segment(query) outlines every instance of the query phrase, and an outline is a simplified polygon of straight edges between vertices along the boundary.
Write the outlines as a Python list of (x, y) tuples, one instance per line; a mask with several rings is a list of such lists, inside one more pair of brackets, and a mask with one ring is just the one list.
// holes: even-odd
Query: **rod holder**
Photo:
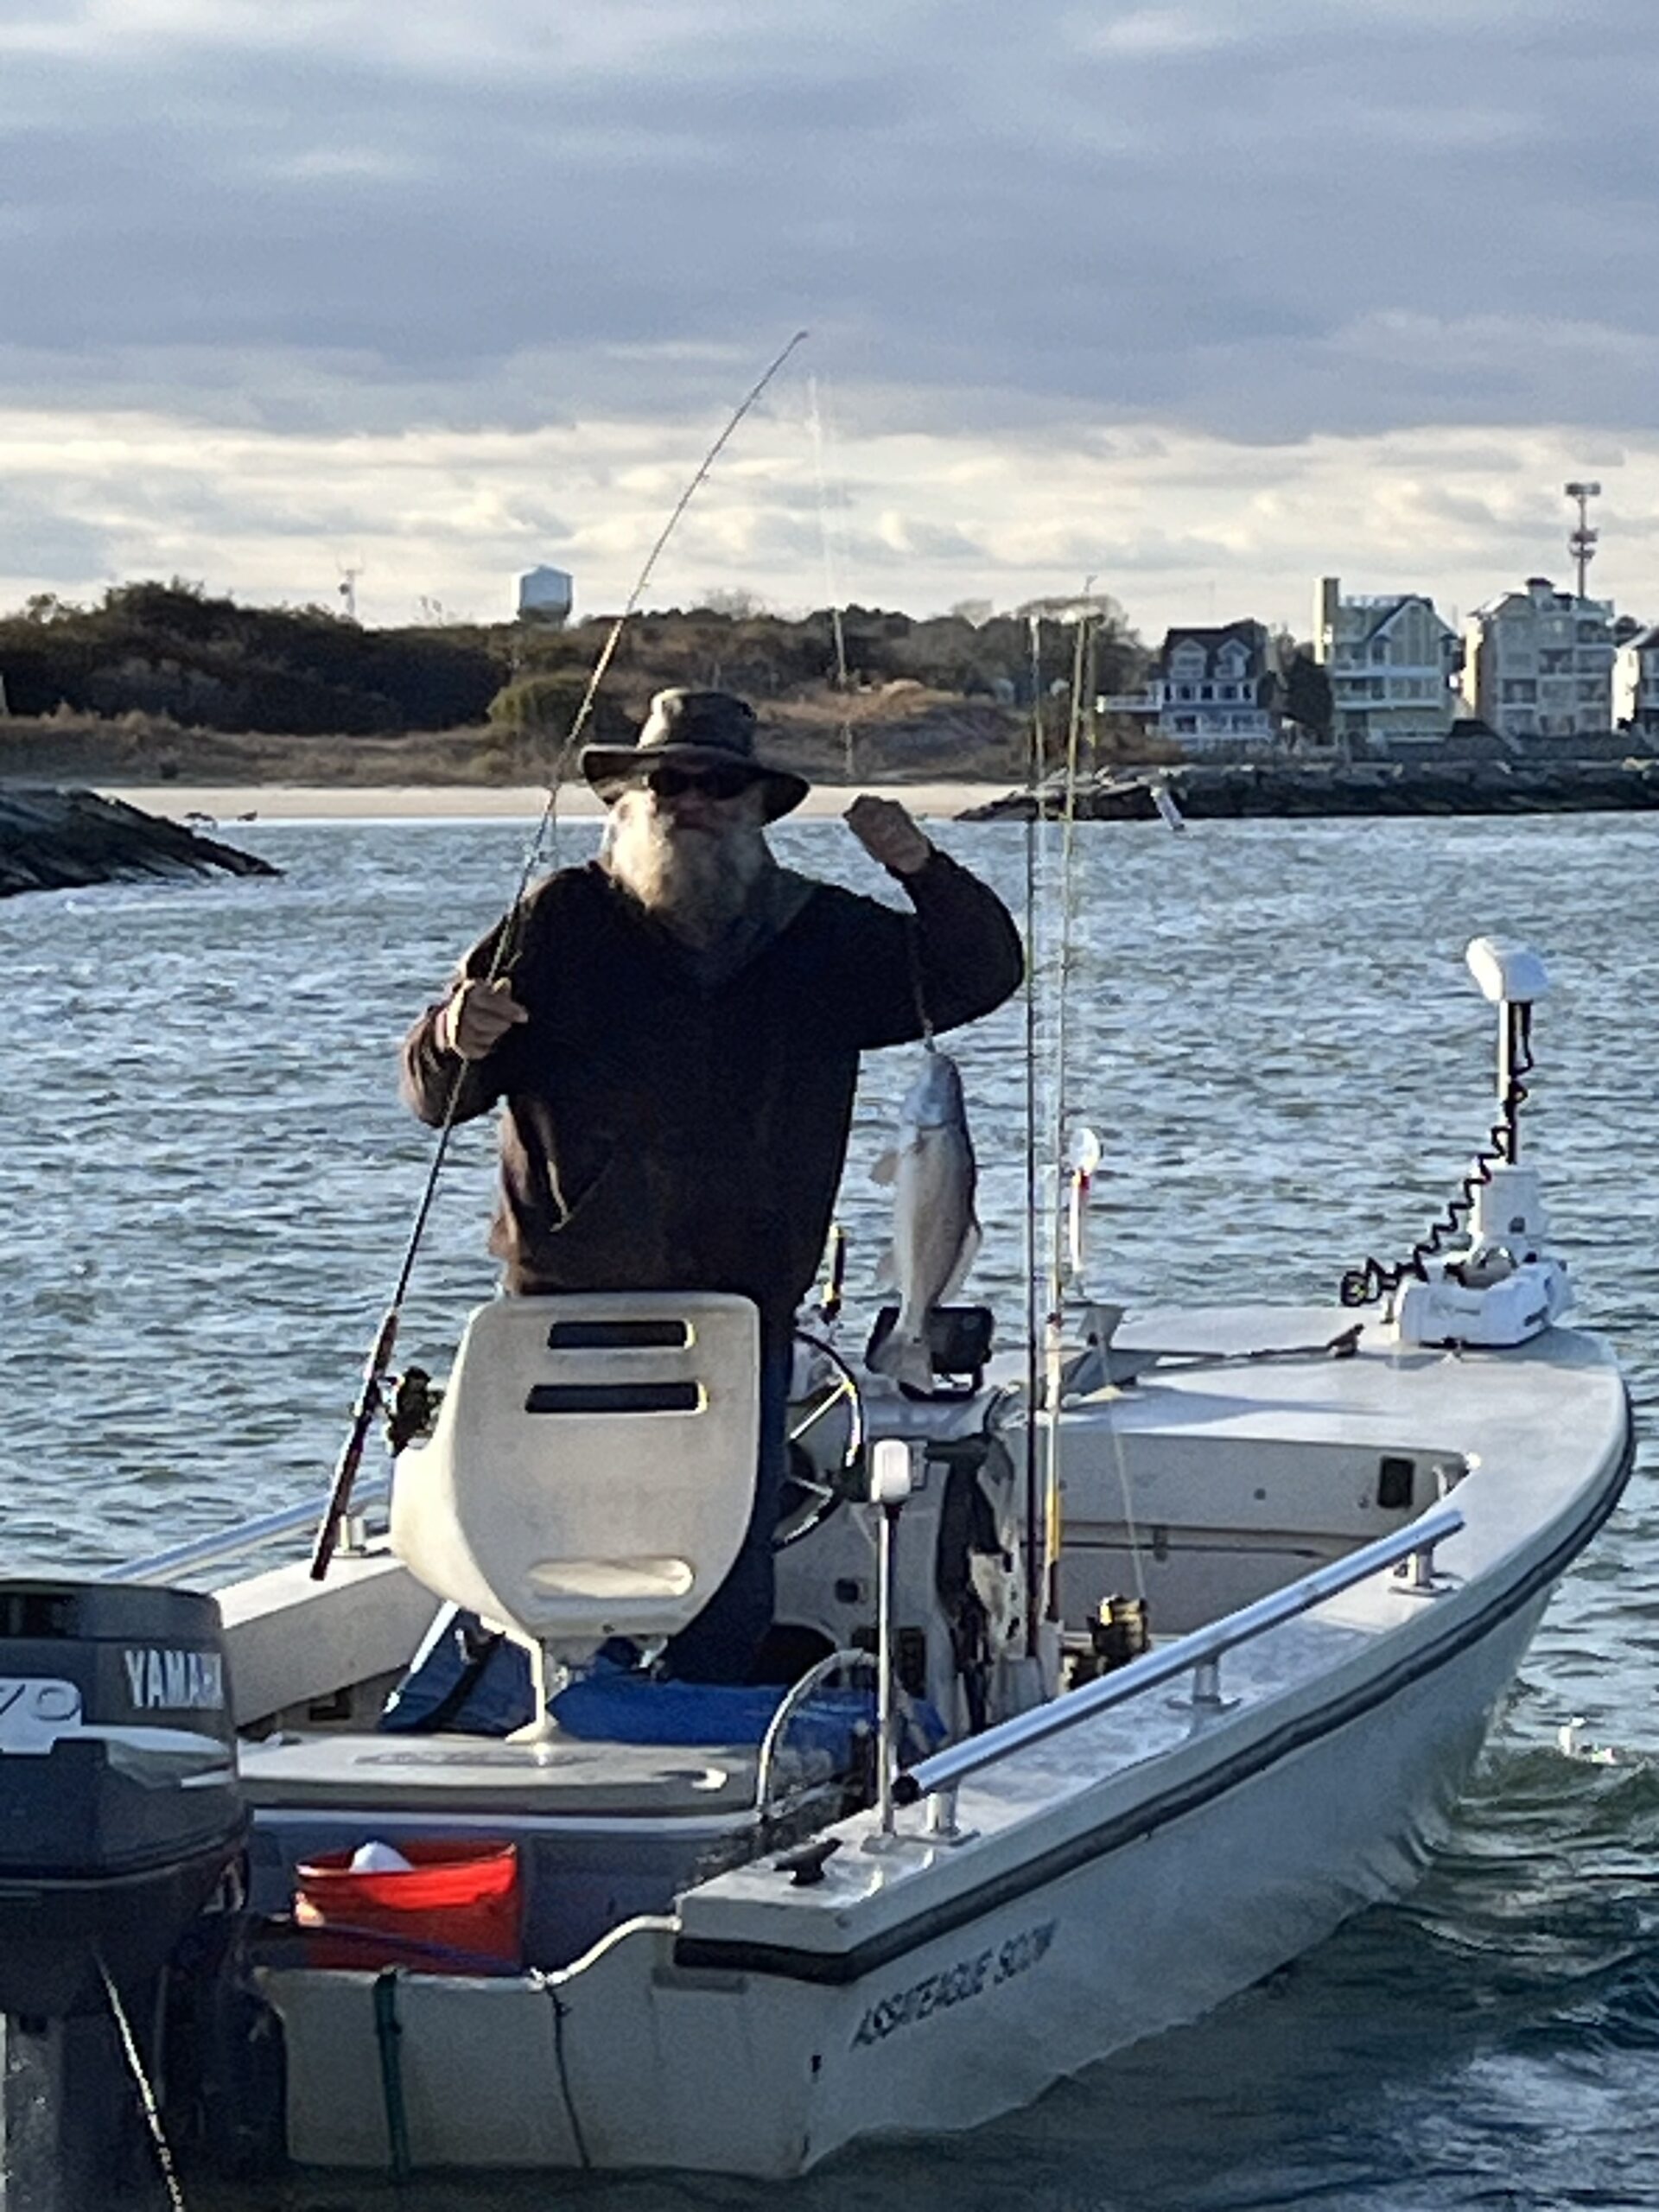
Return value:
[(925, 1802), (923, 1836), (927, 1843), (946, 1846), (960, 1845), (971, 1840), (976, 1831), (963, 1827), (958, 1821), (958, 1793), (956, 1786), (947, 1786), (929, 1795)]
[(893, 1619), (893, 1564), (899, 1519), (912, 1489), (910, 1446), (900, 1438), (884, 1438), (876, 1443), (871, 1455), (870, 1503), (878, 1509), (878, 1620), (877, 1833), (864, 1840), (866, 1851), (889, 1850), (896, 1845), (894, 1780), (896, 1745), (895, 1625)]
[(1191, 1701), (1195, 1707), (1210, 1710), (1221, 1710), (1226, 1704), (1220, 1689), (1219, 1659), (1217, 1656), (1200, 1661), (1193, 1669)]
[(1403, 1593), (1416, 1596), (1435, 1596), (1449, 1586), (1448, 1579), (1437, 1572), (1434, 1560), (1437, 1539), (1421, 1545), (1413, 1550), (1395, 1570), (1395, 1583)]

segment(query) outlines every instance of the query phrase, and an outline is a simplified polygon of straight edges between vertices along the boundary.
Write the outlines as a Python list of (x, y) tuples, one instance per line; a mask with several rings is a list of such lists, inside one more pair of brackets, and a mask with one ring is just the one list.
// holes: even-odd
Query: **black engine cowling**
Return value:
[(229, 1684), (218, 1606), (210, 1597), (164, 1587), (39, 1580), (0, 1583), (0, 2014), (57, 2019), (107, 2004), (100, 1962), (119, 1986), (142, 1983), (162, 1967), (241, 1847), (248, 1821), (238, 1789)]

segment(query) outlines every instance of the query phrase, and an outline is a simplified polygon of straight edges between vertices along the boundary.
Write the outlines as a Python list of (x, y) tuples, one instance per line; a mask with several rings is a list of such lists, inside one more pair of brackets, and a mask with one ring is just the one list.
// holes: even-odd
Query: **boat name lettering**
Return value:
[(1052, 1944), (1058, 1923), (1052, 1919), (1029, 1928), (995, 1948), (985, 1949), (877, 2002), (866, 2011), (853, 2039), (854, 2047), (880, 2043), (899, 2029), (918, 2024), (937, 2012), (970, 1999), (1029, 1970), (1041, 1960)]
[(134, 1707), (140, 1709), (223, 1710), (226, 1701), (222, 1654), (213, 1651), (182, 1650), (146, 1647), (124, 1649), (122, 1656)]

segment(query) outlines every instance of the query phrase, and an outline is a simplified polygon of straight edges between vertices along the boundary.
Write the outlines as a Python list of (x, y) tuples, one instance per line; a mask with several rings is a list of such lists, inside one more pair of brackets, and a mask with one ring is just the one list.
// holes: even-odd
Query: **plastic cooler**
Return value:
[(468, 1840), (399, 1841), (398, 1851), (411, 1864), (405, 1869), (353, 1871), (351, 1851), (327, 1853), (298, 1865), (295, 1919), (306, 1936), (306, 1961), (311, 1967), (364, 1969), (400, 1965), (414, 1972), (467, 1974), (513, 1971), (521, 1965), (523, 1903), (518, 1848), (512, 1841)]

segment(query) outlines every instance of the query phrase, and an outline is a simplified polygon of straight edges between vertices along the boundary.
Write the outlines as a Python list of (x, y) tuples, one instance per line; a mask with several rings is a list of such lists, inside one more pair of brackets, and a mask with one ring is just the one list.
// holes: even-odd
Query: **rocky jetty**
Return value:
[[(1286, 762), (1215, 766), (1196, 764), (1106, 771), (1078, 792), (1078, 818), (1115, 821), (1158, 820), (1160, 790), (1186, 819), (1423, 817), (1659, 810), (1659, 760), (1573, 761), (1543, 765), (1487, 761), (1300, 765)], [(971, 810), (966, 819), (1027, 818), (1037, 806), (1051, 817), (1064, 810), (1065, 790), (1057, 779), (1035, 796), (1019, 791)]]
[(73, 888), (115, 880), (219, 872), (245, 875), (276, 875), (281, 873), (268, 861), (197, 834), (188, 827), (84, 790), (29, 785), (0, 785), (0, 898), (29, 890)]

